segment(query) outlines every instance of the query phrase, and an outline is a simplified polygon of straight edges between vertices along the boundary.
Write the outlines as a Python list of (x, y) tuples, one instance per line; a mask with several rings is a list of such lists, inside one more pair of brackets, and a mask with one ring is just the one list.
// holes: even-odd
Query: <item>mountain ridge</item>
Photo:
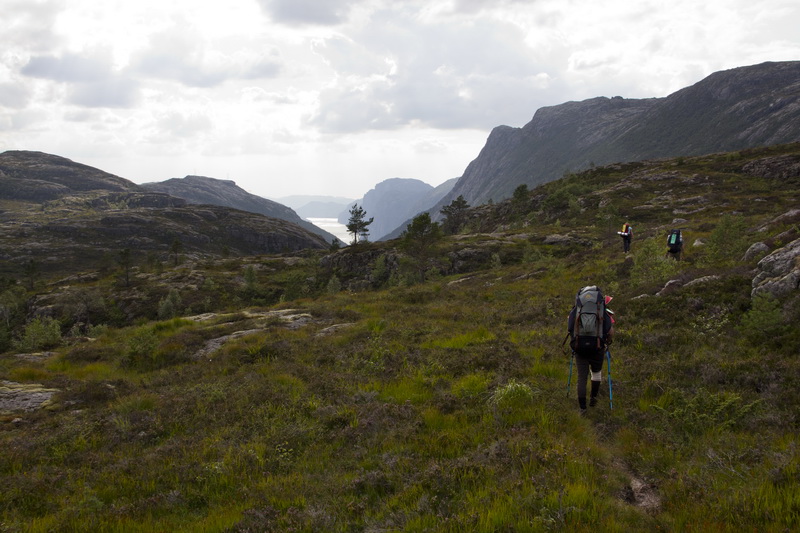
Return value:
[(770, 62), (713, 73), (699, 82), (663, 98), (637, 99), (599, 97), (540, 108), (526, 125), (520, 128), (500, 125), (491, 131), (479, 155), (469, 164), (451, 192), (428, 210), (434, 219), (441, 220), (440, 209), (461, 194), (472, 205), (510, 197), (516, 187), (524, 183), (530, 187), (556, 179), (567, 173), (613, 162), (696, 155), (720, 151), (728, 151), (800, 140), (800, 61)]
[(153, 253), (165, 258), (177, 241), (187, 255), (255, 254), (328, 248), (329, 241), (297, 224), (280, 219), (224, 206), (189, 204), (186, 200), (139, 186), (125, 179), (62, 157), (40, 152), (11, 151), (0, 154), (0, 258), (6, 261), (0, 267), (3, 272), (19, 271), (23, 262), (36, 262), (43, 270), (55, 270), (68, 267), (77, 270), (107, 265), (109, 257), (127, 249), (136, 254)]
[(141, 187), (149, 190), (166, 193), (176, 197), (184, 199), (191, 204), (208, 204), (234, 208), (288, 221), (325, 238), (329, 242), (339, 240), (335, 236), (303, 219), (292, 209), (277, 202), (250, 193), (241, 188), (232, 180), (225, 180), (203, 176), (189, 175), (183, 178), (174, 178), (161, 182), (142, 183)]

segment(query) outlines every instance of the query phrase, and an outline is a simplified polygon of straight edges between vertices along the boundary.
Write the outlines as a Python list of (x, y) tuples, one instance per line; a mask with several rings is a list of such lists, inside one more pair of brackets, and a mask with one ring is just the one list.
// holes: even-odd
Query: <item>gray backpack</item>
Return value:
[(574, 321), (571, 332), (572, 340), (571, 347), (577, 354), (591, 355), (601, 351), (604, 345), (604, 320), (606, 311), (605, 304), (605, 297), (597, 286), (588, 286), (581, 289), (577, 295), (574, 310)]

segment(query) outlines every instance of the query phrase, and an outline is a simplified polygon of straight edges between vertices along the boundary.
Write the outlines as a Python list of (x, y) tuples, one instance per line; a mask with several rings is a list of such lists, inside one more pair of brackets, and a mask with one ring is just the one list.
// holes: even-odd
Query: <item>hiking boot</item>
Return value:
[(590, 401), (589, 406), (594, 407), (597, 403), (597, 399), (599, 392), (601, 382), (597, 381), (592, 381), (591, 384)]

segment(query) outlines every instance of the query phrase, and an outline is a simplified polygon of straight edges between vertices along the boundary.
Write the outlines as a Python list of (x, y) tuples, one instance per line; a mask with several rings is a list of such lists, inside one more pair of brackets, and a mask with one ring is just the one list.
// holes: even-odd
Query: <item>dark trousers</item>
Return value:
[(624, 237), (622, 238), (623, 242), (623, 248), (626, 253), (630, 251), (631, 241), (631, 237)]
[[(577, 384), (578, 399), (579, 405), (582, 409), (586, 408), (587, 379), (590, 371), (597, 373), (602, 370), (604, 355), (603, 351), (599, 350), (596, 353), (588, 356), (576, 354), (575, 357), (576, 362), (578, 379)], [(596, 397), (599, 391), (601, 379), (592, 381), (591, 394), (592, 398)]]

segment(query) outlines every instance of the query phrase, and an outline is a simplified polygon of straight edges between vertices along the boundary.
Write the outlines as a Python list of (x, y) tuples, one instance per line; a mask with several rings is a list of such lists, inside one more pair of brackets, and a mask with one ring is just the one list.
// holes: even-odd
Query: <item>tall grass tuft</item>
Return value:
[(508, 383), (496, 389), (492, 394), (489, 400), (489, 404), (497, 421), (502, 424), (514, 425), (531, 421), (534, 415), (533, 411), (534, 399), (534, 392), (529, 385), (511, 379)]

